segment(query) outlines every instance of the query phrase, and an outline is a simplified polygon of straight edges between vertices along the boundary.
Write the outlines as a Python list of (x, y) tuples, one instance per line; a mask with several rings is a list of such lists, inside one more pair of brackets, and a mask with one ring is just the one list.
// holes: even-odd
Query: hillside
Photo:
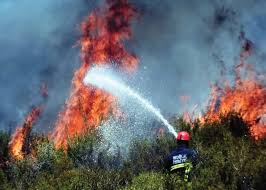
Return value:
[[(185, 185), (178, 180), (178, 176), (165, 172), (162, 161), (166, 156), (176, 145), (175, 141), (172, 136), (167, 133), (160, 134), (152, 140), (139, 139), (132, 143), (127, 154), (117, 148), (117, 152), (109, 154), (108, 148), (100, 150), (98, 149), (101, 138), (101, 134), (96, 131), (90, 131), (87, 135), (77, 138), (74, 142), (70, 143), (68, 151), (56, 150), (46, 137), (35, 134), (31, 136), (31, 151), (23, 160), (17, 161), (10, 159), (8, 152), (8, 142), (10, 137), (5, 133), (1, 131), (0, 140), (1, 149), (0, 152), (1, 163), (0, 178), (0, 189), (184, 189)], [(225, 116), (220, 116), (220, 120), (214, 123), (206, 123), (200, 126), (199, 122), (194, 122), (192, 127), (181, 119), (173, 120), (175, 128), (179, 127), (190, 131), (192, 136), (192, 140), (190, 145), (198, 150), (200, 157), (199, 163), (193, 170), (192, 181), (193, 189), (264, 189), (266, 182), (265, 176), (266, 166), (266, 139), (255, 140), (250, 136), (248, 127), (237, 114), (232, 113)]]

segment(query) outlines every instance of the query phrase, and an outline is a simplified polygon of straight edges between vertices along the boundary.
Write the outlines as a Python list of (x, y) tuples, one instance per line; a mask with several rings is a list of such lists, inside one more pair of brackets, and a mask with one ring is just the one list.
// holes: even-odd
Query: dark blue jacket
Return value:
[(184, 176), (185, 180), (188, 180), (188, 176), (190, 172), (192, 169), (192, 167), (196, 165), (198, 160), (198, 152), (193, 149), (192, 149), (185, 145), (179, 145), (175, 150), (171, 152), (171, 153), (165, 160), (165, 168), (169, 171), (173, 173), (176, 172), (181, 174)]

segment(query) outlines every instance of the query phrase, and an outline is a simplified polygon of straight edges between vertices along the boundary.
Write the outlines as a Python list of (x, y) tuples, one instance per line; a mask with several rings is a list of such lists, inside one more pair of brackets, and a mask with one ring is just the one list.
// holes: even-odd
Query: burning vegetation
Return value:
[(36, 121), (40, 115), (41, 111), (41, 108), (37, 107), (32, 109), (25, 119), (23, 124), (15, 130), (14, 134), (12, 135), (11, 140), (9, 143), (9, 148), (10, 156), (14, 159), (23, 159), (28, 147), (26, 142), (29, 137), (33, 125)]
[(252, 68), (252, 66), (246, 63), (247, 57), (251, 55), (253, 50), (251, 42), (245, 40), (240, 57), (240, 62), (235, 68), (235, 81), (232, 87), (228, 81), (221, 84), (217, 84), (212, 87), (211, 97), (207, 111), (204, 117), (204, 121), (209, 121), (211, 122), (219, 120), (221, 115), (225, 115), (231, 112), (235, 112), (239, 114), (243, 119), (250, 127), (250, 132), (256, 139), (265, 137), (266, 133), (266, 124), (265, 120), (266, 114), (266, 87), (264, 83), (257, 78), (257, 74)]
[[(79, 42), (81, 49), (81, 56), (82, 64), (75, 72), (72, 81), (72, 85), (69, 98), (67, 99), (64, 107), (57, 118), (54, 129), (49, 137), (57, 149), (62, 148), (66, 150), (68, 146), (68, 141), (80, 136), (97, 127), (111, 116), (121, 116), (121, 111), (118, 107), (116, 98), (112, 95), (102, 90), (86, 86), (82, 83), (86, 73), (91, 66), (96, 65), (103, 65), (110, 64), (116, 68), (128, 73), (134, 72), (137, 69), (139, 60), (134, 54), (128, 52), (125, 47), (124, 41), (130, 39), (132, 33), (130, 25), (139, 15), (137, 9), (125, 0), (107, 0), (105, 6), (92, 12), (80, 25), (82, 36)], [(242, 51), (240, 57), (240, 62), (235, 68), (235, 79), (233, 87), (229, 81), (223, 81), (212, 86), (211, 98), (210, 98), (207, 109), (201, 121), (206, 122), (211, 122), (218, 121), (221, 115), (225, 115), (231, 112), (237, 112), (250, 127), (251, 134), (257, 139), (262, 138), (266, 135), (266, 91), (265, 84), (256, 78), (257, 75), (250, 65), (246, 63), (247, 57), (251, 55), (253, 50), (252, 43), (244, 38), (243, 33), (241, 36), (243, 43)], [(24, 124), (16, 130), (10, 142), (10, 151), (13, 158), (23, 158), (23, 149), (26, 139), (29, 135), (33, 124), (40, 114), (40, 109), (35, 108), (25, 120)], [(197, 105), (193, 110), (192, 117), (188, 111), (183, 114), (184, 120), (192, 125)], [(48, 96), (48, 89), (46, 84), (42, 83), (40, 87), (40, 93), (45, 100)], [(192, 97), (183, 95), (180, 100), (185, 104)]]
[(55, 129), (51, 136), (57, 148), (67, 148), (67, 143), (68, 139), (72, 139), (76, 136), (83, 134), (90, 129), (99, 126), (102, 121), (107, 119), (111, 115), (116, 115), (120, 113), (116, 105), (115, 97), (102, 90), (91, 87), (88, 87), (83, 84), (83, 80), (87, 71), (93, 64), (97, 65), (104, 64), (111, 64), (118, 68), (128, 72), (132, 72), (137, 68), (138, 62), (138, 58), (133, 54), (128, 53), (125, 48), (123, 41), (130, 38), (131, 34), (130, 24), (138, 15), (137, 10), (129, 3), (125, 0), (120, 0), (116, 1), (112, 0), (108, 0), (104, 9), (99, 9), (91, 13), (81, 24), (82, 37), (80, 41), (82, 62), (81, 66), (75, 73), (72, 82), (72, 89), (69, 97), (63, 110), (59, 115), (58, 119), (55, 125)]
[[(108, 154), (109, 147), (99, 151), (100, 135), (97, 127), (111, 116), (121, 116), (116, 97), (102, 90), (83, 85), (83, 80), (88, 70), (94, 65), (104, 65), (109, 64), (122, 71), (129, 74), (137, 69), (139, 61), (137, 56), (127, 51), (124, 42), (132, 36), (130, 25), (139, 15), (136, 9), (126, 0), (107, 0), (104, 8), (94, 10), (80, 25), (82, 36), (79, 42), (81, 49), (81, 66), (75, 71), (69, 96), (55, 123), (54, 129), (48, 137), (38, 136), (34, 139), (30, 139), (30, 134), (33, 126), (42, 112), (42, 107), (34, 107), (26, 117), (22, 125), (17, 128), (8, 143), (8, 138), (0, 132), (0, 189), (139, 189), (148, 189), (152, 186), (156, 189), (174, 189), (178, 187), (185, 189), (185, 185), (174, 177), (164, 173), (162, 161), (167, 154), (176, 147), (176, 143), (171, 136), (162, 129), (158, 129), (158, 137), (153, 141), (143, 139), (137, 140), (130, 145), (126, 159), (122, 156), (120, 150), (113, 155)], [(192, 137), (191, 144), (196, 147), (202, 158), (196, 168), (192, 178), (194, 189), (240, 189), (244, 187), (251, 189), (265, 189), (265, 171), (266, 100), (266, 89), (265, 82), (258, 78), (255, 70), (247, 63), (247, 59), (253, 52), (252, 42), (242, 38), (244, 44), (240, 56), (240, 62), (235, 68), (235, 76), (233, 85), (228, 81), (223, 80), (212, 86), (211, 96), (205, 113), (201, 119), (202, 122), (194, 121), (195, 111), (199, 106), (194, 106), (192, 114), (186, 111), (181, 118), (173, 118), (173, 124), (176, 130), (180, 129), (189, 131)], [(222, 25), (230, 12), (224, 10), (216, 19), (216, 25)], [(39, 90), (44, 100), (48, 98), (48, 86), (43, 82)], [(184, 105), (193, 97), (189, 96), (183, 96), (179, 98)], [(249, 131), (256, 140), (245, 133), (233, 134), (240, 128), (244, 131)], [(29, 141), (35, 141), (34, 145), (29, 152)], [(34, 152), (34, 161), (27, 156), (30, 152)], [(14, 162), (21, 159), (26, 162)], [(239, 114), (235, 116), (232, 112)], [(231, 120), (236, 122), (226, 122)]]

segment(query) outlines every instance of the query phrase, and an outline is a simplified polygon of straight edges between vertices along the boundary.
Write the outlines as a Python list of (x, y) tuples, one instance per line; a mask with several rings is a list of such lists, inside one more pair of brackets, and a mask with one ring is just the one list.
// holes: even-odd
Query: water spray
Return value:
[(175, 137), (177, 136), (177, 134), (172, 125), (169, 124), (169, 123), (163, 116), (160, 112), (158, 108), (156, 108), (148, 101), (127, 85), (117, 78), (110, 68), (106, 67), (94, 67), (88, 71), (83, 81), (86, 85), (90, 85), (89, 84), (104, 90), (118, 97), (118, 98), (122, 98), (121, 95), (122, 94), (132, 98), (138, 102), (144, 108), (155, 115), (158, 120), (162, 122)]

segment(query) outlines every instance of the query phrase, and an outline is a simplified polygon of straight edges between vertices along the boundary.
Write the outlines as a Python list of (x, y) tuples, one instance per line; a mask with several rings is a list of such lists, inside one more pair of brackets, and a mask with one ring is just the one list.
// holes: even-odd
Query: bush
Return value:
[(39, 172), (40, 171), (47, 171), (52, 172), (62, 169), (60, 170), (64, 170), (72, 167), (70, 159), (66, 156), (63, 150), (56, 150), (53, 144), (51, 143), (46, 139), (47, 140), (45, 140), (36, 146), (36, 159), (35, 165)]
[(106, 146), (105, 148), (100, 147), (102, 138), (97, 130), (93, 130), (89, 133), (84, 135), (84, 136), (76, 138), (75, 140), (69, 143), (69, 148), (67, 153), (68, 157), (72, 160), (76, 167), (97, 168), (104, 169), (108, 170), (117, 169), (121, 167), (123, 161), (122, 156), (119, 149), (118, 149), (116, 153), (111, 154), (107, 154), (110, 147)]
[(31, 152), (24, 160), (18, 161), (12, 161), (8, 160), (8, 135), (0, 133), (0, 142), (3, 146), (0, 149), (0, 153), (2, 157), (2, 170), (0, 167), (0, 189), (187, 189), (264, 189), (265, 185), (266, 157), (266, 138), (256, 142), (250, 135), (248, 131), (248, 127), (237, 114), (230, 113), (228, 116), (221, 116), (221, 120), (214, 123), (206, 123), (202, 125), (197, 121), (191, 126), (180, 119), (173, 121), (175, 126), (190, 131), (192, 138), (190, 144), (198, 150), (200, 157), (198, 163), (193, 169), (191, 179), (191, 183), (184, 183), (176, 174), (167, 174), (164, 169), (163, 160), (176, 146), (176, 142), (171, 134), (166, 134), (152, 140), (142, 139), (135, 140), (129, 148), (128, 155), (123, 157), (119, 150), (113, 154), (108, 154), (109, 147), (101, 148), (101, 137), (97, 130), (91, 132), (69, 143), (69, 148), (67, 152), (55, 149), (52, 143), (49, 142), (47, 138), (37, 136), (33, 138), (31, 145)]
[(130, 186), (125, 188), (125, 190), (162, 190), (166, 188), (164, 188), (165, 176), (159, 173), (151, 172), (145, 172), (147, 173), (142, 173), (138, 176), (134, 177), (131, 185)]
[(94, 153), (97, 146), (99, 142), (100, 137), (97, 131), (90, 131), (92, 132), (88, 134), (80, 137), (77, 137), (74, 141), (70, 142), (69, 143), (69, 148), (67, 153), (68, 157), (72, 160), (76, 167), (77, 166), (86, 166), (90, 167), (95, 166), (95, 160)]
[(31, 187), (31, 189), (63, 189), (67, 190), (78, 189), (93, 189), (97, 190), (106, 189), (116, 189), (120, 188), (124, 184), (123, 177), (122, 173), (118, 172), (110, 172), (105, 170), (97, 169), (92, 169), (86, 170), (88, 169), (74, 168), (76, 169), (66, 170), (58, 175), (54, 175), (49, 173), (43, 173), (38, 176), (35, 182)]
[(0, 170), (0, 189), (10, 189), (11, 190), (12, 189), (9, 183), (8, 182), (8, 181), (5, 174), (1, 168)]
[(165, 168), (163, 163), (165, 158), (170, 152), (172, 150), (176, 147), (176, 143), (172, 136), (166, 135), (168, 136), (166, 136), (162, 138), (158, 138), (152, 141), (150, 140), (137, 140), (132, 143), (130, 147), (129, 154), (129, 160), (131, 164), (132, 162), (132, 169), (135, 174), (138, 174), (139, 172), (146, 171), (161, 171)]
[(14, 161), (10, 162), (8, 170), (8, 178), (9, 178), (13, 188), (16, 189), (28, 189), (36, 177), (37, 173), (38, 175), (37, 171), (34, 167), (34, 161), (31, 159), (26, 159), (24, 160), (18, 161)]
[(8, 149), (9, 135), (7, 133), (3, 132), (0, 131), (0, 168), (2, 164), (8, 160)]

